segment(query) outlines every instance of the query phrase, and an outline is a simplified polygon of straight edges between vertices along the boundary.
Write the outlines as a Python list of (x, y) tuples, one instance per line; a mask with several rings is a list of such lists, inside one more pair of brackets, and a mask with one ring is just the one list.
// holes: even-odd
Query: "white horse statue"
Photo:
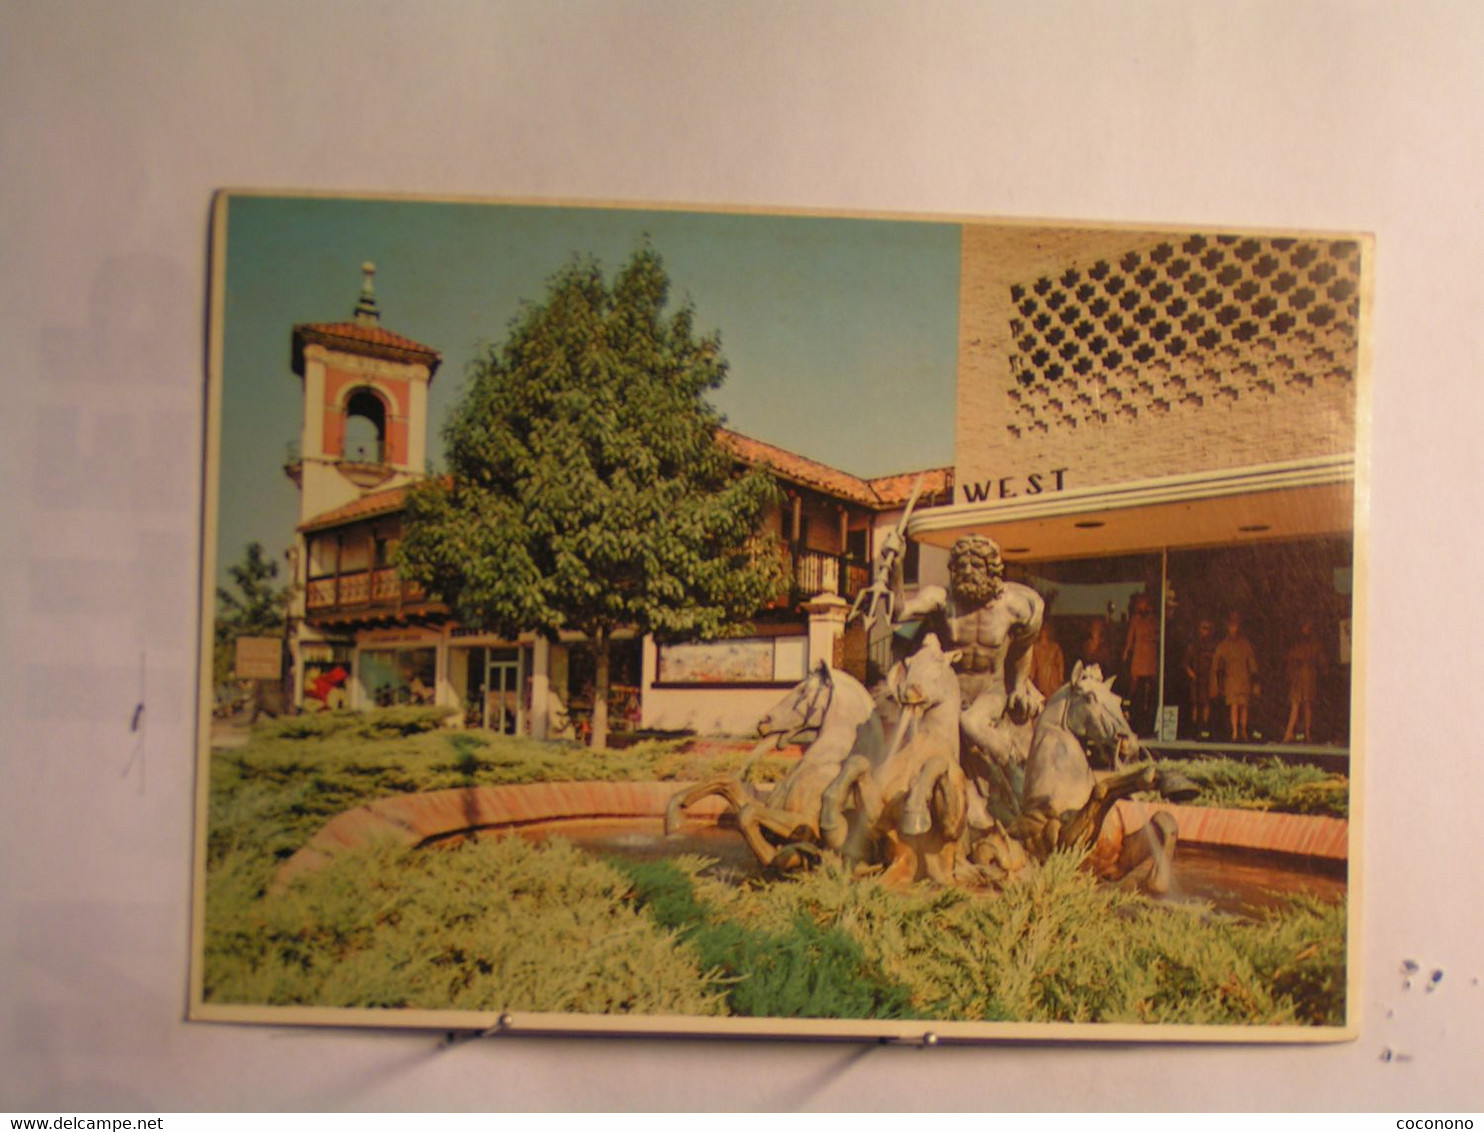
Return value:
[(1177, 839), (1176, 821), (1166, 812), (1156, 812), (1146, 826), (1128, 833), (1106, 828), (1108, 815), (1118, 799), (1162, 785), (1153, 763), (1148, 761), (1102, 777), (1093, 773), (1086, 752), (1102, 752), (1113, 767), (1123, 767), (1139, 756), (1140, 746), (1122, 711), (1121, 701), (1112, 688), (1113, 678), (1103, 679), (1100, 666), (1077, 663), (1067, 683), (1051, 695), (1036, 723), (1026, 767), (1020, 815), (1010, 831), (1041, 859), (1057, 848), (1093, 847), (1092, 868), (1101, 878), (1119, 880), (1149, 859), (1153, 862), (1144, 885), (1154, 895), (1167, 891)]
[(777, 747), (809, 738), (809, 744), (796, 767), (763, 798), (736, 774), (719, 775), (673, 796), (666, 807), (665, 828), (668, 834), (679, 830), (685, 809), (702, 798), (720, 794), (736, 812), (739, 831), (763, 867), (796, 868), (819, 856), (821, 797), (848, 757), (879, 759), (884, 747), (884, 733), (870, 693), (854, 677), (821, 661), (800, 684), (791, 689), (758, 723), (759, 751), (775, 738)]
[[(969, 800), (967, 782), (959, 762), (961, 694), (953, 664), (959, 652), (944, 652), (936, 636), (930, 633), (916, 653), (893, 667), (888, 677), (889, 694), (901, 707), (901, 716), (886, 756), (876, 764), (855, 755), (846, 760), (824, 794), (820, 812), (820, 829), (828, 846), (856, 858), (870, 849), (886, 866), (883, 881), (903, 884), (924, 877), (941, 884), (953, 884), (957, 851), (967, 825)], [(869, 846), (857, 845), (847, 817), (851, 810), (864, 815)]]

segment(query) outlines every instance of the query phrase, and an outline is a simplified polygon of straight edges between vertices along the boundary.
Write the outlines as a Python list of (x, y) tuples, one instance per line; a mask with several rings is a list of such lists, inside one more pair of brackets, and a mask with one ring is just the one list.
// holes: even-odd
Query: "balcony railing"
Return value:
[(426, 601), (426, 593), (421, 584), (401, 580), (392, 566), (379, 569), (342, 574), (337, 577), (315, 579), (308, 581), (306, 601), (309, 613), (325, 613), (358, 610), (397, 609), (404, 605)]
[(834, 594), (851, 601), (869, 583), (870, 572), (867, 567), (852, 561), (843, 556), (809, 550), (796, 550), (789, 553), (791, 564), (790, 574), (795, 595), (806, 600), (821, 593)]

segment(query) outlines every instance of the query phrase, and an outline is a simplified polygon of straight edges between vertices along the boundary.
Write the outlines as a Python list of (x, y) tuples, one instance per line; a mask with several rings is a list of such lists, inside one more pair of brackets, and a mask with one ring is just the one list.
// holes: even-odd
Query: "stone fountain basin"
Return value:
[[(567, 782), (471, 787), (385, 797), (346, 811), (331, 819), (277, 871), (270, 890), (278, 890), (294, 878), (323, 868), (336, 854), (382, 839), (411, 847), (478, 831), (519, 828), (571, 819), (660, 819), (671, 796), (693, 784), (664, 780), (660, 782)], [(1182, 845), (1255, 851), (1306, 858), (1322, 863), (1344, 862), (1347, 858), (1348, 822), (1338, 818), (1243, 810), (1229, 810), (1125, 800), (1118, 803), (1126, 829), (1143, 825), (1154, 810), (1166, 810), (1176, 818)], [(687, 811), (692, 820), (713, 823), (727, 808), (722, 798), (706, 797)]]

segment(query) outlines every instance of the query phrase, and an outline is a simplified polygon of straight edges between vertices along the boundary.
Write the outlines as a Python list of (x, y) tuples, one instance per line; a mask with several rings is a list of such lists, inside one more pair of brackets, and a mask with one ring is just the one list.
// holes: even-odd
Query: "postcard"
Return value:
[(201, 1020), (535, 1032), (757, 1035), (943, 1042), (1013, 1039), (1312, 1042), (1356, 1033), (1364, 608), (1367, 343), (1372, 243), (1365, 234), (1288, 230), (225, 191), (214, 206), (192, 1017)]

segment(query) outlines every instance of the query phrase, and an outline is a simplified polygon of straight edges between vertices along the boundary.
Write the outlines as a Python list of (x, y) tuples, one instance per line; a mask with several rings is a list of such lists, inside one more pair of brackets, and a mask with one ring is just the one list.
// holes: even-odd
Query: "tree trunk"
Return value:
[(595, 654), (595, 674), (592, 713), (591, 749), (606, 750), (609, 729), (608, 720), (608, 706), (610, 675), (609, 638), (605, 629), (599, 628), (593, 635), (593, 646)]

